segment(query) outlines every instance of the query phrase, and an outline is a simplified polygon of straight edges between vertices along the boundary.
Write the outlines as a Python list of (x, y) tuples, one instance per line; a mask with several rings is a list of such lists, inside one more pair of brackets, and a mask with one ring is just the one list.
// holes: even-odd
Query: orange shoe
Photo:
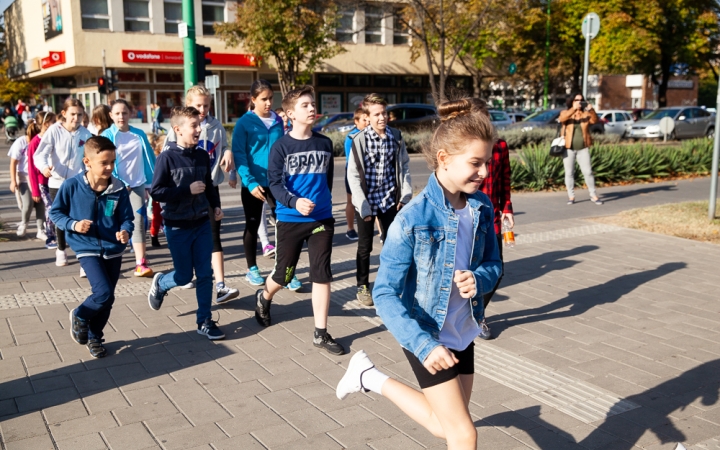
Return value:
[(145, 259), (143, 259), (140, 264), (136, 265), (136, 268), (134, 272), (134, 276), (139, 277), (152, 277), (153, 275), (153, 270), (148, 267), (146, 263)]

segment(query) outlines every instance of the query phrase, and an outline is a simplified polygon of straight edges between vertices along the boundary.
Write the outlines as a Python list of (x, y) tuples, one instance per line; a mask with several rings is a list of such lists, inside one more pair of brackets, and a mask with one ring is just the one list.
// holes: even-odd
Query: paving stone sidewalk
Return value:
[[(49, 274), (28, 282), (16, 278), (0, 284), (0, 439), (4, 449), (141, 449), (145, 448), (260, 449), (404, 449), (445, 448), (445, 444), (408, 419), (386, 399), (368, 392), (339, 401), (333, 391), (351, 355), (336, 357), (314, 348), (311, 342), (313, 326), (309, 289), (299, 293), (281, 292), (273, 308), (274, 326), (262, 330), (254, 321), (251, 297), (255, 290), (243, 281), (244, 258), (234, 257), (227, 262), (228, 284), (240, 289), (241, 297), (213, 310), (228, 338), (214, 343), (195, 333), (194, 290), (173, 290), (160, 311), (149, 310), (145, 293), (148, 279), (122, 279), (105, 338), (112, 355), (96, 361), (68, 335), (68, 312), (85, 294), (88, 284), (74, 275), (77, 264), (62, 275)], [(488, 319), (498, 339), (477, 343), (475, 384), (471, 405), (482, 449), (674, 449), (679, 441), (690, 449), (717, 449), (720, 435), (720, 301), (720, 247), (576, 220), (518, 226), (518, 246), (506, 251), (506, 275), (495, 301), (489, 306)], [(374, 311), (354, 302), (354, 245), (343, 239), (339, 228), (333, 258), (335, 279), (328, 331), (352, 353), (363, 348), (381, 369), (415, 386), (414, 378), (398, 344), (381, 324)], [(304, 254), (299, 279), (307, 281), (307, 258)], [(158, 252), (157, 269), (170, 263)], [(265, 274), (272, 261), (260, 259)], [(372, 263), (377, 268), (377, 248)]]

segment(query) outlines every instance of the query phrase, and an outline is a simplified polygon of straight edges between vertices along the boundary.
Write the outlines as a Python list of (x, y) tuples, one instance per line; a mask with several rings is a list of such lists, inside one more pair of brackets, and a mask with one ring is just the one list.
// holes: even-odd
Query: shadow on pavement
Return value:
[(662, 185), (660, 186), (650, 186), (637, 189), (604, 193), (602, 195), (602, 200), (605, 202), (610, 202), (618, 200), (621, 200), (637, 196), (659, 192), (677, 191), (677, 186), (673, 185)]
[(571, 443), (578, 444), (584, 448), (611, 448), (615, 450), (630, 450), (637, 445), (645, 447), (655, 442), (639, 443), (649, 430), (663, 444), (684, 442), (692, 438), (685, 435), (682, 428), (692, 429), (693, 425), (671, 415), (674, 411), (684, 410), (690, 405), (699, 401), (703, 406), (707, 407), (718, 404), (720, 385), (720, 359), (715, 359), (685, 372), (678, 377), (664, 382), (639, 394), (629, 396), (623, 400), (641, 405), (641, 407), (621, 414), (609, 417), (578, 443), (567, 431), (547, 422), (540, 417), (541, 407), (537, 406), (497, 414), (476, 422), (476, 426), (515, 427), (518, 422), (518, 415), (528, 418), (543, 426), (525, 430), (539, 448), (545, 450), (554, 450), (558, 448), (557, 439), (563, 437)]

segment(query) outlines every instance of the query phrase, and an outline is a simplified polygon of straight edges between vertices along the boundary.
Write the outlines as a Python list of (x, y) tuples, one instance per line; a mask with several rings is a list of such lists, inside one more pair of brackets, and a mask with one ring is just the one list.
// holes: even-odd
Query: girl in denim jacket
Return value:
[(336, 394), (341, 400), (351, 393), (369, 390), (388, 398), (409, 416), (437, 437), (446, 439), (450, 450), (476, 448), (477, 434), (468, 409), (474, 374), (474, 340), (480, 332), (478, 321), (483, 318), (483, 295), (493, 289), (500, 275), (501, 265), (493, 222), (493, 207), (489, 198), (479, 190), (487, 172), (487, 162), (491, 159), (495, 130), (488, 117), (481, 112), (482, 103), (467, 98), (441, 104), (438, 109), (441, 122), (425, 155), (434, 171), (425, 189), (401, 210), (388, 232), (373, 293), (377, 310), (385, 325), (402, 346), (422, 391), (418, 391), (380, 372), (362, 349), (351, 358), (347, 371), (337, 386)]

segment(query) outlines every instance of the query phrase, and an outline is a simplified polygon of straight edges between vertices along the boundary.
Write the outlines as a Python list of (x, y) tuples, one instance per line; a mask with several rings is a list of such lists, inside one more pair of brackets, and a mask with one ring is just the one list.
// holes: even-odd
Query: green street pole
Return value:
[(194, 0), (182, 0), (182, 19), (187, 25), (187, 36), (183, 38), (184, 83), (186, 92), (191, 87), (198, 83), (197, 76), (195, 69), (196, 65), (195, 46), (195, 28), (194, 5)]
[(544, 86), (543, 109), (548, 109), (549, 79), (549, 72), (550, 50), (550, 28), (551, 6), (551, 0), (547, 0), (547, 13), (546, 28), (545, 63)]

